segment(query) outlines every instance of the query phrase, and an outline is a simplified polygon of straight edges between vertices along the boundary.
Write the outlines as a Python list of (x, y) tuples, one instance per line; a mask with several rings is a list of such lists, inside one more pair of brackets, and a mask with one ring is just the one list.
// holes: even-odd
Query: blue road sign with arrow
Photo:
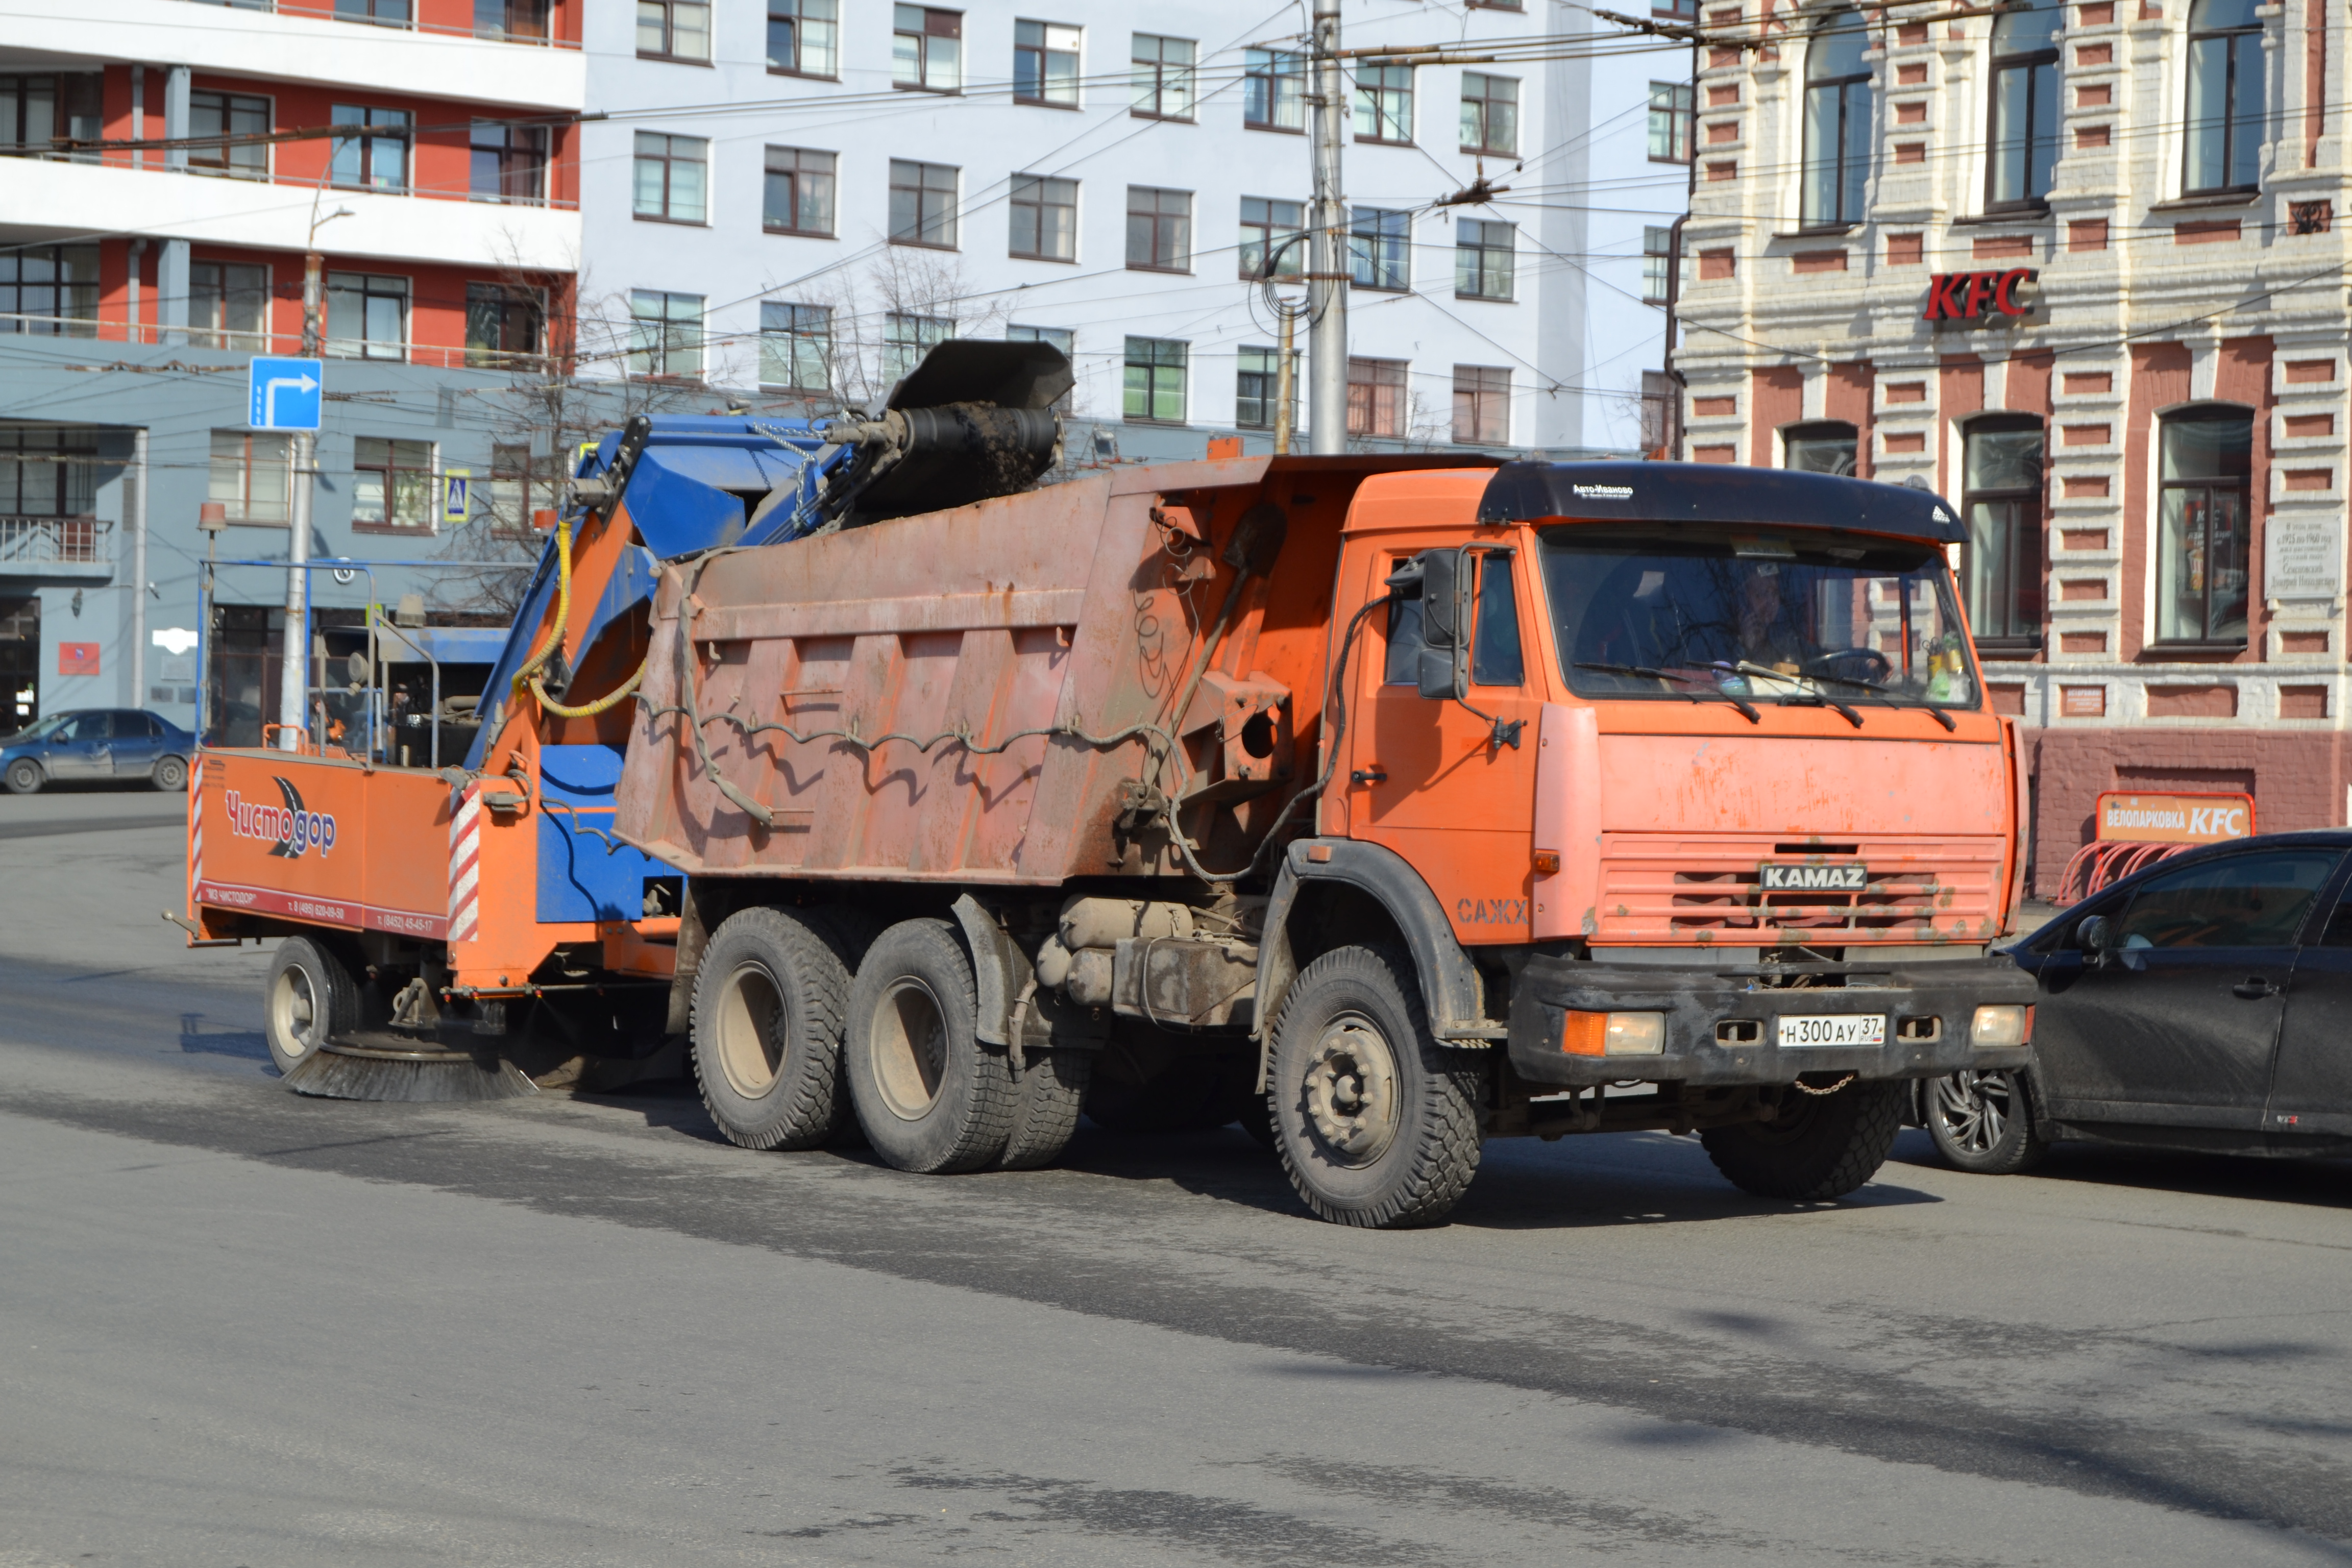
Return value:
[(258, 429), (315, 431), (320, 428), (324, 368), (320, 359), (256, 356), (249, 361), (249, 426)]

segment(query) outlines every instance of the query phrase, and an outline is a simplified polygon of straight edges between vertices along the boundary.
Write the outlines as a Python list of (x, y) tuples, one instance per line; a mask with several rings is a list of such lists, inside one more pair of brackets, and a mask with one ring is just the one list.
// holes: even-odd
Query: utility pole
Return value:
[(1347, 437), (1348, 351), (1346, 293), (1349, 276), (1344, 236), (1348, 220), (1341, 183), (1341, 151), (1347, 130), (1349, 107), (1339, 55), (1340, 27), (1339, 0), (1315, 0), (1311, 34), (1313, 192), (1308, 302), (1310, 316), (1310, 451), (1320, 456), (1344, 453)]
[[(277, 742), (279, 749), (296, 752), (308, 728), (310, 647), (308, 609), (308, 563), (316, 458), (316, 432), (304, 430), (293, 432), (288, 578), (284, 613), (283, 664)], [(304, 358), (319, 358), (321, 345), (320, 321), (322, 287), (322, 256), (313, 247), (306, 253), (302, 300), (301, 353)]]
[(1274, 420), (1274, 448), (1276, 455), (1288, 455), (1293, 445), (1293, 412), (1295, 395), (1295, 324), (1301, 307), (1293, 300), (1278, 300), (1276, 306), (1280, 322), (1276, 379), (1276, 405)]

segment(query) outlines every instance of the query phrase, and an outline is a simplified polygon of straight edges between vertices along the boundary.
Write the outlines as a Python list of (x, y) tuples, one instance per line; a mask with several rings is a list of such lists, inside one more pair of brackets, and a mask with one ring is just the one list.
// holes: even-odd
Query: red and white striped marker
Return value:
[(467, 785), (461, 795), (451, 822), (448, 883), (449, 890), (447, 941), (452, 943), (477, 938), (478, 934), (478, 907), (480, 807), (480, 786), (478, 783)]
[(203, 811), (205, 759), (200, 752), (193, 763), (188, 784), (190, 817), (190, 911), (194, 915), (197, 890), (203, 880)]

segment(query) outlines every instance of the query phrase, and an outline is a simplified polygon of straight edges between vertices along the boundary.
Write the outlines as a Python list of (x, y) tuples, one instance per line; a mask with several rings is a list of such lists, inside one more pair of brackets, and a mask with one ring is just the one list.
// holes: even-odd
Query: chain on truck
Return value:
[[(1933, 494), (1823, 475), (1651, 463), (1502, 463), (1476, 455), (1238, 458), (1085, 471), (1049, 485), (1069, 368), (1050, 345), (946, 343), (870, 417), (806, 422), (638, 417), (582, 461), (568, 506), (480, 692), (442, 697), (429, 748), (370, 723), (295, 751), (207, 749), (190, 815), (192, 940), (280, 939), (267, 991), (268, 1041), (292, 1089), (354, 1098), (480, 1098), (690, 1068), (725, 1136), (750, 1149), (815, 1149), (856, 1127), (891, 1166), (925, 1173), (1036, 1167), (1056, 1160), (1083, 1112), (1113, 1131), (1235, 1121), (1273, 1145), (1306, 1205), (1330, 1221), (1384, 1227), (1438, 1222), (1464, 1194), (1487, 1137), (1651, 1130), (1696, 1134), (1729, 1180), (1758, 1194), (1821, 1199), (1853, 1189), (1885, 1160), (1916, 1079), (2023, 1063), (2031, 987), (1990, 945), (2020, 900), (2022, 770), (2014, 728), (1989, 710), (1946, 556), (1961, 528)], [(391, 655), (353, 681), (397, 679)]]

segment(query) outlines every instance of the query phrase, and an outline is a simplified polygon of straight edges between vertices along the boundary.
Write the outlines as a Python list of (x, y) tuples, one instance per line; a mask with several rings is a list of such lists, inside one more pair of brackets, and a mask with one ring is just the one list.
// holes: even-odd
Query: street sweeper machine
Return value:
[(747, 1149), (815, 1149), (859, 1131), (882, 1162), (916, 1173), (1035, 1167), (1056, 1160), (1083, 1112), (1113, 1132), (1240, 1122), (1274, 1148), (1311, 1210), (1358, 1226), (1430, 1224), (1461, 1197), (1486, 1137), (1654, 1130), (1698, 1134), (1727, 1177), (1762, 1194), (1824, 1198), (1865, 1182), (1887, 1152), (1915, 1079), (2023, 1063), (2031, 987), (1989, 948), (2020, 900), (2023, 776), (2014, 730), (1988, 709), (1947, 556), (1961, 527), (1933, 494), (1826, 476), (1659, 464), (1507, 462), (1475, 454), (1251, 457), (1066, 470), (1055, 407), (1072, 378), (1050, 345), (952, 342), (936, 350), (876, 413), (824, 423), (638, 417), (584, 458), (509, 637), (478, 692), (399, 702), (396, 638), (336, 669), (353, 719), (263, 748), (205, 749), (190, 801), (190, 940), (278, 942), (265, 1001), (269, 1048), (295, 1090), (362, 1100), (488, 1098), (690, 1072), (719, 1129)]

